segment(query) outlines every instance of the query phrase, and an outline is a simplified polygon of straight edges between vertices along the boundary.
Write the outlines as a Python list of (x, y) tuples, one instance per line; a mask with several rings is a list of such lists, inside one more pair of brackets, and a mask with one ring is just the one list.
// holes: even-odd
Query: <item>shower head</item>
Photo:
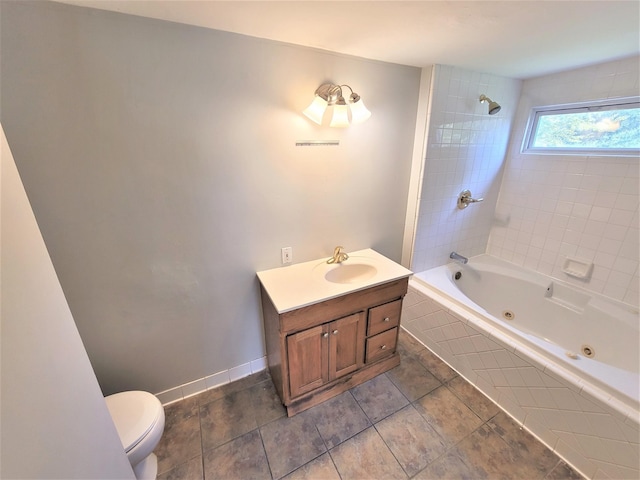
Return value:
[(486, 102), (489, 104), (488, 107), (488, 111), (489, 115), (493, 115), (497, 113), (501, 110), (501, 107), (497, 102), (493, 101), (485, 95), (481, 94), (479, 98), (480, 103)]

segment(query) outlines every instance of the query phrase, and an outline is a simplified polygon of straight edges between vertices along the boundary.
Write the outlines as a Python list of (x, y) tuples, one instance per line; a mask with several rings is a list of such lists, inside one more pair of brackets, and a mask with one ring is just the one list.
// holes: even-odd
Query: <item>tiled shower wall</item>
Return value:
[[(640, 93), (639, 77), (640, 67), (638, 56), (524, 81), (508, 150), (503, 180), (487, 252), (509, 261), (633, 305), (638, 306), (639, 280), (639, 223), (638, 216), (639, 162), (637, 157), (596, 157), (520, 154), (520, 148), (531, 107), (636, 95)], [(567, 256), (578, 257), (594, 263), (592, 277), (588, 282), (575, 279), (562, 272), (562, 264)], [(496, 98), (500, 98), (502, 92), (496, 92)]]
[[(426, 153), (412, 261), (414, 271), (424, 270), (447, 263), (450, 251), (456, 251), (467, 256), (485, 253), (500, 187), (503, 166), (508, 139), (520, 92), (521, 81), (449, 66), (436, 65), (434, 69)], [(473, 204), (463, 211), (456, 208), (458, 194), (464, 189), (470, 189), (474, 197), (484, 197), (484, 203)], [(479, 97), (482, 93), (501, 104), (502, 109), (497, 115), (489, 116), (487, 104), (480, 104)]]

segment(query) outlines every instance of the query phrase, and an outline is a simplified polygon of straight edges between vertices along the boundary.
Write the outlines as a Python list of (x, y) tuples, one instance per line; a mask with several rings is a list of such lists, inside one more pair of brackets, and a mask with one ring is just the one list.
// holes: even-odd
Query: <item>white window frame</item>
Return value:
[(600, 156), (624, 156), (635, 157), (640, 156), (640, 149), (636, 148), (623, 149), (548, 147), (533, 147), (532, 144), (535, 138), (539, 120), (542, 116), (605, 110), (616, 110), (623, 106), (635, 108), (640, 108), (640, 96), (616, 98), (610, 99), (566, 104), (539, 106), (532, 108), (524, 135), (521, 153), (526, 154)]

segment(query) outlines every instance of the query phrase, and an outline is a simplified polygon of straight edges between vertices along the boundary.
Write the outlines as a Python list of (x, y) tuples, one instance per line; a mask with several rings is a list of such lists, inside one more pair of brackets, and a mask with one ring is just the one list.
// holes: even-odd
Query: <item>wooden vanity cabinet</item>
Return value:
[(363, 366), (364, 362), (365, 317), (362, 311), (326, 324), (304, 330), (286, 337), (287, 343), (289, 373), (290, 393), (293, 398), (313, 390), (335, 379), (352, 372)]
[(398, 365), (400, 361), (396, 349), (402, 299), (407, 290), (408, 278), (401, 279), (283, 313), (277, 313), (265, 289), (261, 285), (261, 293), (269, 369), (277, 391), (290, 416), (324, 401)]

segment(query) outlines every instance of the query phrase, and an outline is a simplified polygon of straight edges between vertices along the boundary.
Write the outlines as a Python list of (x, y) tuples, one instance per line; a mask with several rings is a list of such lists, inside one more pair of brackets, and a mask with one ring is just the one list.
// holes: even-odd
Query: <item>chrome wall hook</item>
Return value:
[(465, 209), (470, 203), (474, 203), (481, 202), (485, 199), (482, 198), (474, 199), (470, 190), (463, 190), (459, 195), (457, 202), (457, 207), (460, 209)]

